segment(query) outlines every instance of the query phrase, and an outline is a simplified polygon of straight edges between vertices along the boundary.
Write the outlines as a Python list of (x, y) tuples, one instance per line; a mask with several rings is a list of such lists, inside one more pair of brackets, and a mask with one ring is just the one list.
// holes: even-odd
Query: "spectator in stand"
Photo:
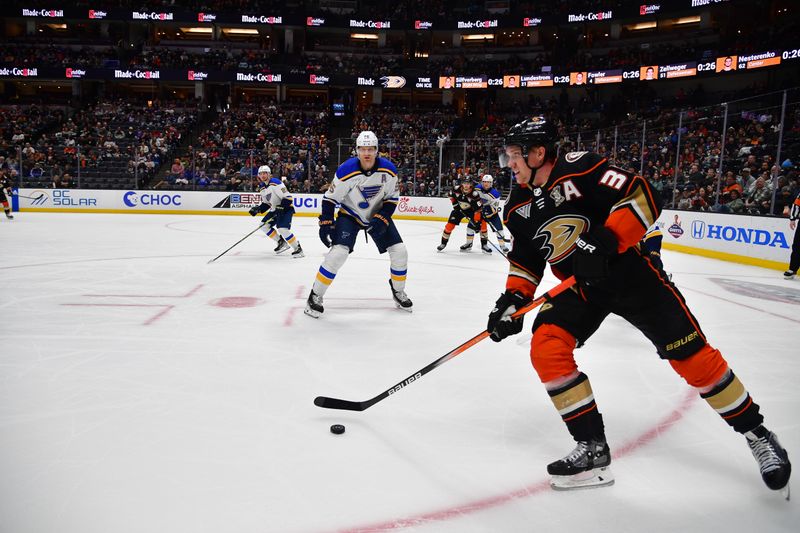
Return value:
[(763, 176), (756, 179), (753, 191), (745, 199), (745, 205), (749, 214), (765, 214), (769, 212), (772, 192), (771, 191), (771, 184), (768, 186)]
[(729, 201), (725, 205), (727, 212), (734, 214), (744, 214), (745, 210), (745, 206), (744, 202), (741, 197), (741, 194), (738, 189), (731, 189), (730, 194)]

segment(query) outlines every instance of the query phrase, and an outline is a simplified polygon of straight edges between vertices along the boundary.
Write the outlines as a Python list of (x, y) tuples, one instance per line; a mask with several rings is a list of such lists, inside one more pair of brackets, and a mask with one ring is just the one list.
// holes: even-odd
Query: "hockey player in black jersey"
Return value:
[(523, 318), (513, 319), (508, 316), (531, 300), (547, 265), (560, 280), (574, 274), (578, 284), (572, 290), (564, 291), (542, 307), (534, 321), (530, 358), (554, 405), (578, 445), (567, 456), (548, 465), (554, 489), (568, 489), (612, 484), (614, 479), (608, 467), (612, 458), (601, 418), (588, 377), (577, 368), (573, 350), (585, 343), (611, 312), (622, 317), (639, 329), (654, 345), (659, 356), (667, 361), (735, 431), (743, 434), (758, 463), (763, 480), (770, 489), (787, 491), (791, 468), (787, 453), (772, 432), (764, 427), (760, 409), (718, 350), (710, 346), (679, 290), (643, 256), (637, 244), (661, 212), (658, 199), (645, 179), (610, 165), (606, 159), (596, 153), (576, 152), (556, 156), (555, 145), (557, 135), (554, 127), (540, 116), (514, 125), (506, 136), (500, 164), (511, 168), (518, 186), (514, 188), (504, 208), (504, 221), (514, 238), (506, 289), (490, 312), (487, 328), (495, 342), (522, 330)]
[(12, 180), (6, 176), (5, 169), (0, 169), (0, 204), (2, 204), (6, 217), (10, 220), (14, 218), (11, 213), (11, 209), (8, 198), (12, 193)]
[[(450, 192), (449, 197), (453, 207), (442, 235), (440, 245), (436, 247), (439, 252), (443, 251), (447, 244), (454, 229), (463, 219), (467, 219), (467, 242), (460, 247), (460, 251), (465, 252), (471, 251), (473, 244), (475, 232), (480, 231), (481, 211), (482, 204), (480, 195), (470, 179), (464, 179), (461, 184)], [(488, 243), (488, 236), (485, 230), (480, 233), (481, 237), (481, 248), (484, 253), (492, 253)]]

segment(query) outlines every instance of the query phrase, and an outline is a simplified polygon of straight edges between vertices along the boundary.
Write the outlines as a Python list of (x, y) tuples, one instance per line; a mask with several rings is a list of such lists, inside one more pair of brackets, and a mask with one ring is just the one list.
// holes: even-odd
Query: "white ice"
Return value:
[[(563, 493), (548, 488), (545, 465), (569, 452), (574, 445), (529, 364), (529, 317), (523, 334), (498, 344), (486, 340), (364, 412), (329, 411), (312, 405), (318, 394), (359, 401), (372, 398), (481, 331), (506, 278), (507, 265), (502, 256), (458, 253), (465, 229), (459, 227), (444, 254), (435, 252), (443, 223), (399, 221), (410, 254), (407, 291), (415, 306), (412, 314), (394, 308), (388, 288), (388, 260), (362, 239), (325, 296), (326, 312), (316, 321), (301, 312), (325, 250), (318, 240), (314, 218), (296, 218), (294, 228), (307, 254), (302, 260), (273, 254), (274, 243), (259, 232), (213, 264), (206, 262), (255, 227), (256, 220), (240, 217), (20, 213), (14, 221), (0, 220), (0, 531), (4, 533), (229, 533), (366, 531), (461, 532), (771, 532), (800, 530), (800, 491), (790, 503), (765, 487), (743, 437), (733, 432), (668, 366), (639, 332), (619, 318), (610, 317), (577, 357), (591, 379), (614, 453), (614, 487)], [(794, 460), (800, 459), (800, 312), (800, 281), (784, 281), (778, 272), (665, 251), (664, 260), (712, 343), (722, 350)], [(334, 422), (347, 426), (344, 436), (328, 432)]]

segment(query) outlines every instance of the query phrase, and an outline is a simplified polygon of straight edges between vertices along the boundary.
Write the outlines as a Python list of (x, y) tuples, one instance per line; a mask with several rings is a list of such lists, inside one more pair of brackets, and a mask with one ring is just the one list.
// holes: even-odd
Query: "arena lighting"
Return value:
[(489, 40), (494, 39), (495, 35), (493, 34), (471, 34), (462, 36), (463, 40)]
[(674, 23), (675, 25), (690, 24), (698, 23), (702, 20), (700, 16), (693, 16), (691, 17), (684, 17), (677, 19)]
[(45, 25), (52, 29), (67, 29), (67, 25), (66, 23), (63, 23), (59, 24), (49, 24)]
[(351, 39), (362, 40), (378, 40), (378, 35), (376, 34), (358, 33), (352, 33), (350, 36)]
[(213, 31), (213, 29), (209, 27), (189, 27), (187, 28), (179, 28), (181, 32), (186, 33), (196, 33), (211, 34)]
[(232, 28), (223, 28), (223, 33), (233, 35), (258, 35), (258, 29)]
[(629, 29), (633, 31), (638, 31), (648, 29), (652, 29), (657, 27), (657, 21), (650, 21), (648, 22), (644, 22), (631, 25)]

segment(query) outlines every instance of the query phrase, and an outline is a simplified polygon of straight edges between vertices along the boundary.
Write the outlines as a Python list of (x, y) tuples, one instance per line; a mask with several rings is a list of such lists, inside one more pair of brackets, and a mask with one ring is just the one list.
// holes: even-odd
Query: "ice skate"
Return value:
[(781, 491), (786, 500), (790, 499), (789, 487), (788, 483), (791, 473), (791, 467), (786, 450), (780, 444), (776, 435), (763, 426), (759, 427), (750, 432), (745, 433), (748, 444), (754, 457), (759, 465), (761, 476), (768, 488)]
[(793, 279), (796, 273), (797, 272), (790, 270), (788, 270), (783, 273), (783, 278), (788, 280)]
[(323, 302), (323, 297), (316, 294), (312, 289), (309, 295), (307, 301), (307, 305), (304, 311), (305, 314), (314, 318), (319, 318), (324, 311)]
[(13, 220), (14, 218), (15, 217), (8, 212), (5, 213), (6, 217), (10, 220)]
[(447, 244), (448, 243), (441, 243), (441, 244), (436, 247), (438, 248), (436, 248), (438, 252), (442, 252), (445, 248)]
[(500, 249), (504, 254), (508, 254), (510, 252), (510, 248), (508, 246), (503, 245)]
[(413, 304), (406, 294), (404, 290), (395, 290), (391, 280), (389, 280), (390, 286), (395, 303), (398, 308), (412, 313), (412, 308)]
[(473, 244), (472, 242), (468, 242), (460, 246), (460, 251), (466, 253), (472, 252), (471, 251)]
[[(291, 257), (297, 259), (295, 258), (300, 258), (304, 257), (304, 253), (301, 246), (300, 247), (299, 243), (297, 249), (292, 252)], [(288, 248), (288, 243), (287, 246)]]
[(491, 247), (488, 243), (484, 243), (481, 245), (481, 249), (484, 254), (491, 254), (493, 251)]
[(573, 451), (565, 457), (548, 465), (547, 470), (551, 476), (551, 487), (556, 490), (570, 490), (614, 485), (614, 478), (609, 468), (611, 460), (610, 451), (606, 441), (579, 441)]
[(275, 254), (279, 254), (285, 251), (291, 247), (289, 245), (285, 240), (281, 235), (278, 244), (274, 250)]

